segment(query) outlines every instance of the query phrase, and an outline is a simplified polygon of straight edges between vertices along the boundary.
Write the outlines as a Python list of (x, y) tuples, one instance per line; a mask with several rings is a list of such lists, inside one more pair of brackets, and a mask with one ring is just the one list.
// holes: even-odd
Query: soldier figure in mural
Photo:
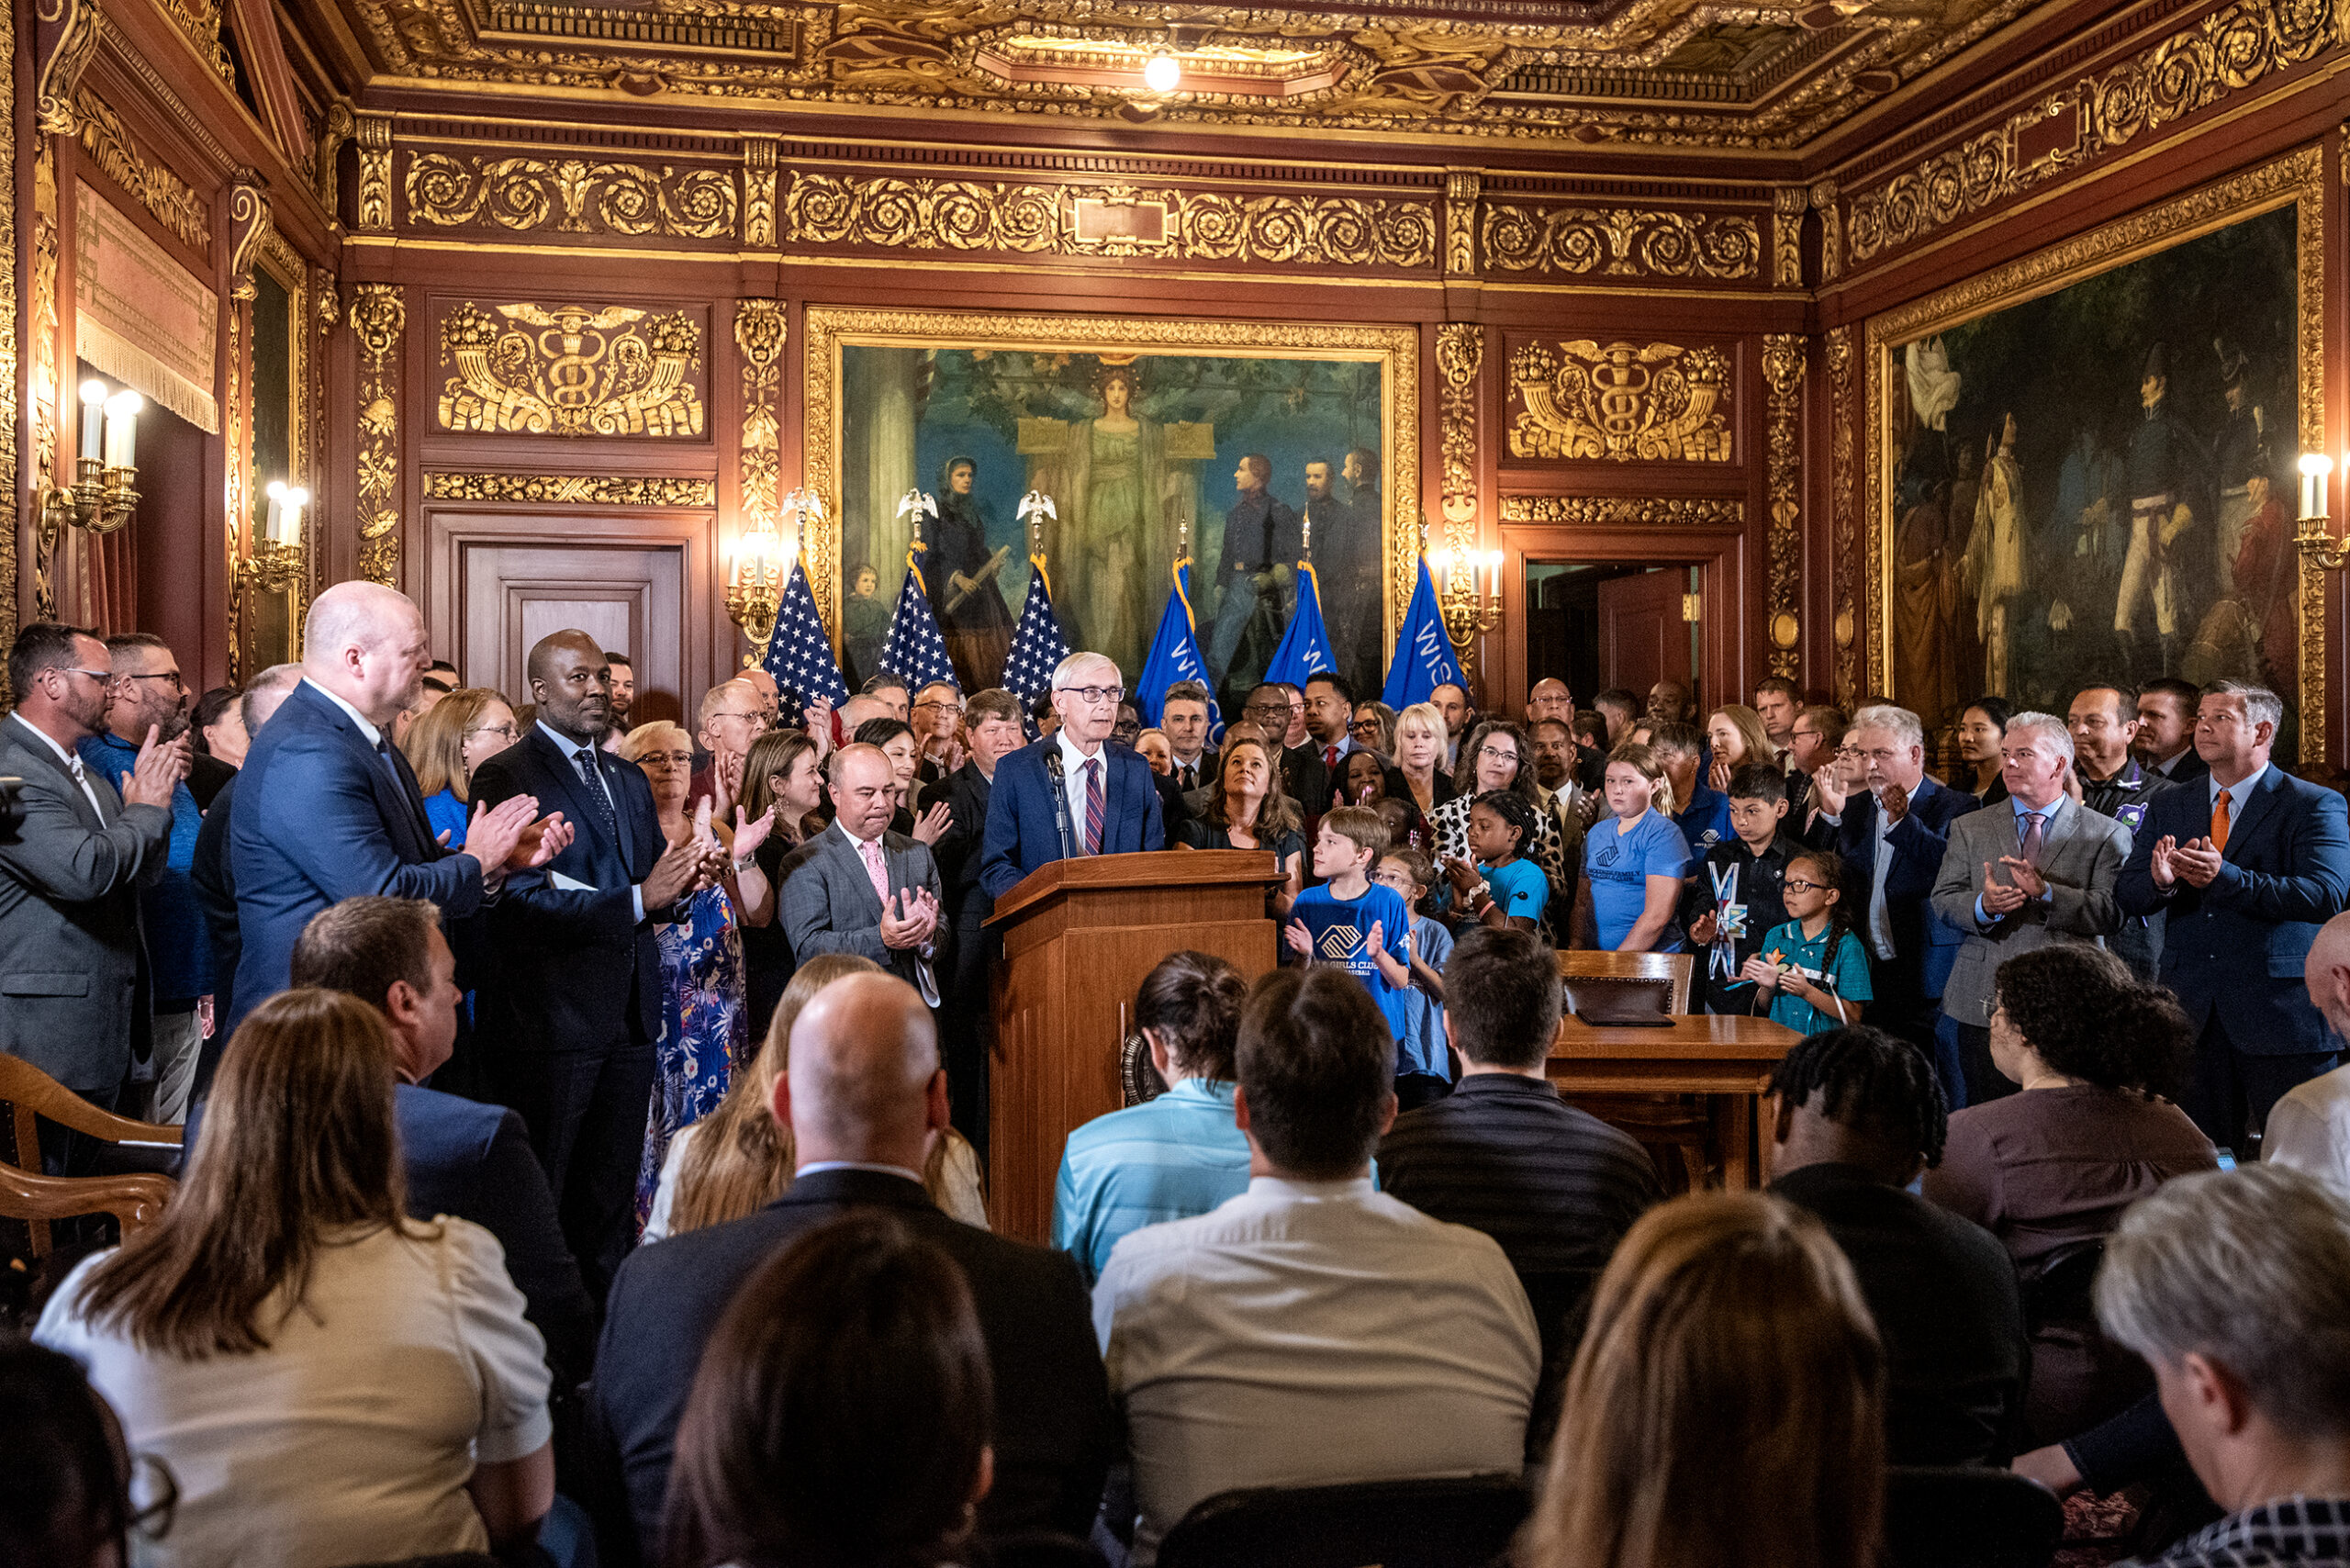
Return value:
[[(2208, 580), (2212, 565), (2212, 529), (2205, 479), (2207, 460), (2201, 446), (2168, 404), (2167, 347), (2158, 341), (2149, 352), (2140, 386), (2144, 418), (2132, 435), (2126, 464), (2126, 486), (2131, 511), (2131, 539), (2115, 610), (2114, 632), (2132, 680), (2181, 674), (2188, 633), (2197, 625), (2194, 585)], [(2151, 661), (2143, 635), (2149, 608), (2159, 645)]]
[(1365, 654), (1377, 646), (1382, 609), (1377, 574), (1382, 535), (1380, 520), (1375, 514), (1366, 518), (1335, 494), (1333, 465), (1318, 457), (1304, 465), (1306, 541), (1318, 581), (1326, 630), (1340, 671), (1356, 691), (1368, 691), (1379, 684), (1376, 672), (1366, 668)]
[[(1304, 547), (1300, 514), (1270, 494), (1271, 463), (1261, 454), (1249, 454), (1240, 459), (1234, 477), (1239, 497), (1227, 513), (1216, 575), (1218, 603), (1205, 657), (1212, 678), (1227, 692), (1255, 683), (1287, 622), (1296, 563)], [(1248, 661), (1239, 659), (1247, 633), (1270, 622), (1273, 641), (1266, 642), (1261, 634), (1250, 644)]]
[(937, 508), (925, 576), (958, 683), (967, 694), (992, 686), (1007, 655), (1013, 619), (999, 587), (998, 571), (1012, 554), (1009, 546), (991, 554), (988, 547), (989, 520), (975, 489), (977, 465), (971, 457), (951, 456), (941, 470), (936, 498)]

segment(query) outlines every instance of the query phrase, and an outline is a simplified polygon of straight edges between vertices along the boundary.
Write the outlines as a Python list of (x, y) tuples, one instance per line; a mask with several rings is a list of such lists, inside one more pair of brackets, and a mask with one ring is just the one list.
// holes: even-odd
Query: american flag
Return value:
[(946, 649), (943, 634), (927, 594), (919, 559), (928, 547), (917, 541), (909, 551), (907, 571), (879, 659), (880, 666), (906, 680), (912, 690), (934, 682), (946, 682), (960, 692)]
[(1041, 560), (1032, 556), (1032, 577), (1010, 646), (1002, 680), (1002, 687), (1021, 699), (1024, 709), (1049, 689), (1054, 669), (1069, 655), (1052, 601), (1049, 580)]
[[(837, 708), (847, 700), (847, 692), (800, 561), (795, 557), (780, 602), (778, 614), (762, 666), (775, 679), (789, 711), (821, 698)], [(784, 721), (797, 724), (789, 710)]]

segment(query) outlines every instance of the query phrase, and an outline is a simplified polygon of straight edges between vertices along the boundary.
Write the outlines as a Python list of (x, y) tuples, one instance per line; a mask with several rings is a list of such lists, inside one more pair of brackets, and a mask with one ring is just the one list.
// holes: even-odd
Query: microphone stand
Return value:
[(1054, 798), (1056, 819), (1063, 858), (1074, 858), (1075, 855), (1071, 841), (1069, 807), (1065, 786), (1063, 758), (1057, 745), (1046, 754), (1046, 762)]

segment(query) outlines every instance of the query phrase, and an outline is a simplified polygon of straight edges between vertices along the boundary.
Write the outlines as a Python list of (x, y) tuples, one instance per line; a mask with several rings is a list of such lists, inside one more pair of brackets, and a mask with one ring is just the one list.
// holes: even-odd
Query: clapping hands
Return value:
[(936, 899), (924, 889), (901, 889), (884, 905), (878, 930), (885, 946), (896, 951), (923, 946), (931, 941), (938, 924), (940, 907)]

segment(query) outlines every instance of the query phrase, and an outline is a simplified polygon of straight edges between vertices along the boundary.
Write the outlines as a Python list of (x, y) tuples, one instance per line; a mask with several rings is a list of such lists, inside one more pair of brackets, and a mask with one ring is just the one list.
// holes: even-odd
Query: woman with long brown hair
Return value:
[(1179, 830), (1182, 843), (1195, 849), (1265, 849), (1274, 854), (1286, 884), (1270, 896), (1275, 913), (1285, 915), (1303, 885), (1304, 843), (1299, 805), (1283, 790), (1277, 749), (1252, 733), (1227, 736), (1220, 754), (1218, 776), (1209, 788), (1209, 803), (1202, 816), (1185, 822)]
[[(818, 953), (799, 968), (783, 991), (758, 1055), (734, 1080), (720, 1107), (672, 1138), (643, 1238), (649, 1242), (744, 1217), (782, 1195), (794, 1178), (795, 1150), (791, 1131), (771, 1111), (777, 1082), (787, 1071), (790, 1031), (800, 1013), (824, 987), (849, 975), (881, 972), (878, 965), (858, 955)], [(979, 1163), (974, 1148), (952, 1128), (933, 1143), (923, 1173), (924, 1186), (939, 1207), (952, 1217), (983, 1227), (988, 1224)]]
[[(769, 889), (781, 889), (785, 857), (825, 825), (818, 813), (823, 799), (821, 748), (805, 732), (773, 730), (755, 737), (744, 760), (742, 809), (748, 822), (772, 817), (772, 827), (751, 858)], [(795, 959), (783, 920), (772, 916), (763, 924), (744, 923), (739, 929), (744, 966), (747, 1029), (754, 1037), (763, 1035), (793, 970)]]
[(1522, 1568), (1874, 1568), (1878, 1557), (1884, 1475), (1883, 1350), (1848, 1261), (1819, 1221), (1791, 1204), (1759, 1193), (1686, 1196), (1651, 1209), (1628, 1233), (1595, 1288), (1590, 1319), (1572, 1368), (1539, 1503), (1520, 1541)]
[(129, 1448), (161, 1460), (179, 1484), (175, 1519), (153, 1560), (161, 1564), (333, 1564), (508, 1548), (530, 1542), (552, 1503), (554, 1476), (543, 1347), (490, 1233), (463, 1219), (408, 1220), (394, 1113), (392, 1045), (376, 1010), (341, 992), (298, 989), (267, 999), (246, 1018), (226, 1049), (185, 1180), (158, 1223), (78, 1266), (46, 1306), (35, 1338), (78, 1359), (122, 1422)]

